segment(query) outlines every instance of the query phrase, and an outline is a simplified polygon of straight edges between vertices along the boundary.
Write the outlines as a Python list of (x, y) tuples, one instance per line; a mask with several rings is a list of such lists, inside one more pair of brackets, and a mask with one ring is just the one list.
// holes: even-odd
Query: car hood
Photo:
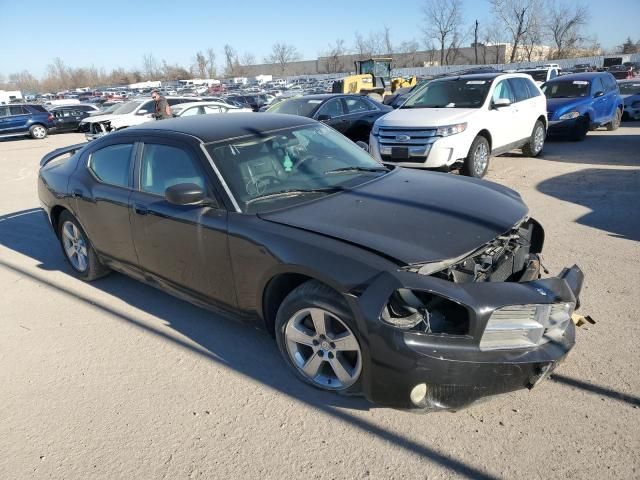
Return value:
[(464, 122), (470, 116), (479, 109), (434, 108), (428, 108), (404, 109), (400, 108), (392, 111), (382, 117), (376, 122), (379, 127), (398, 127), (402, 128), (409, 127), (430, 127), (446, 125)]
[(121, 115), (107, 114), (105, 115), (96, 115), (90, 116), (84, 119), (81, 123), (93, 123), (106, 121), (110, 121), (115, 118), (119, 117)]
[(441, 261), (457, 258), (471, 252), (509, 230), (527, 215), (528, 210), (518, 193), (495, 183), (447, 174), (397, 168), (388, 174), (353, 189), (289, 208), (259, 215), (262, 219), (336, 238), (376, 252), (405, 265)]
[(587, 97), (583, 97), (579, 98), (557, 98), (547, 99), (547, 110), (550, 114), (554, 114), (561, 115), (570, 109), (577, 108), (582, 106), (587, 105), (591, 102), (591, 98)]
[(626, 105), (627, 101), (630, 103), (640, 99), (640, 93), (635, 93), (637, 94), (622, 94), (620, 95), (623, 100), (626, 102), (624, 102)]

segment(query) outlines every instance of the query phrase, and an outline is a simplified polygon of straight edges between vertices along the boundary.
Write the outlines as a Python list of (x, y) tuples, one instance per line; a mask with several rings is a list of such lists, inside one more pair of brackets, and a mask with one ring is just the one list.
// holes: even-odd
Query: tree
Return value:
[(554, 51), (553, 56), (556, 58), (564, 58), (573, 53), (573, 51), (584, 43), (585, 37), (580, 30), (588, 23), (589, 15), (587, 8), (581, 4), (570, 5), (564, 2), (559, 2), (556, 0), (551, 0), (547, 7), (549, 12), (548, 19), (543, 27), (554, 44)]
[(277, 43), (273, 45), (271, 54), (265, 58), (265, 62), (279, 65), (282, 74), (284, 74), (289, 63), (290, 63), (299, 59), (300, 55), (294, 46), (283, 43)]
[(225, 75), (229, 77), (234, 77), (237, 69), (238, 61), (237, 51), (236, 53), (235, 49), (231, 45), (225, 44), (224, 48), (225, 66)]
[(32, 92), (38, 91), (40, 82), (27, 70), (23, 70), (22, 72), (17, 73), (13, 73), (8, 76), (8, 81), (12, 86), (14, 88), (25, 91)]
[(343, 56), (345, 55), (346, 51), (345, 41), (342, 39), (336, 39), (335, 44), (331, 45), (330, 43), (328, 50), (324, 56), (325, 58), (325, 69), (327, 73), (336, 73), (344, 71)]
[(397, 59), (394, 59), (395, 63), (400, 67), (413, 67), (420, 66), (419, 63), (418, 52), (420, 47), (419, 43), (415, 40), (408, 41), (403, 41), (396, 49), (396, 53), (400, 54)]
[(478, 62), (478, 33), (479, 23), (477, 19), (475, 20), (474, 29), (474, 42), (473, 47), (474, 45), (474, 51), (475, 63), (477, 66)]
[(147, 80), (157, 80), (160, 74), (160, 70), (158, 62), (152, 53), (147, 53), (143, 55), (143, 66), (142, 71), (144, 75)]
[(194, 66), (196, 67), (197, 76), (201, 79), (207, 78), (208, 64), (208, 60), (206, 56), (200, 51), (196, 53)]
[(500, 19), (511, 37), (511, 53), (509, 63), (513, 63), (518, 53), (518, 48), (523, 40), (523, 38), (529, 31), (532, 25), (534, 16), (541, 10), (539, 0), (490, 0), (494, 12)]
[(503, 28), (502, 28), (495, 19), (492, 23), (483, 30), (482, 39), (482, 47), (483, 63), (488, 63), (487, 58), (488, 48), (494, 47), (494, 57), (489, 58), (489, 62), (492, 62), (496, 64), (501, 63), (500, 54), (501, 50), (500, 45), (504, 43), (505, 33)]
[(427, 38), (433, 38), (437, 40), (440, 46), (440, 63), (442, 66), (445, 62), (445, 48), (451, 43), (451, 39), (455, 37), (462, 23), (462, 0), (427, 0), (423, 8), (424, 22), (429, 26), (424, 29), (424, 33)]
[(391, 40), (390, 32), (390, 28), (385, 25), (384, 28), (384, 34), (383, 38), (385, 54), (390, 56), (393, 52), (393, 46)]
[(631, 54), (640, 52), (640, 41), (635, 43), (632, 41), (631, 37), (627, 37), (623, 44), (617, 47), (619, 53), (626, 54)]
[(213, 48), (208, 48), (206, 52), (208, 65), (207, 78), (213, 79), (216, 75), (216, 68), (215, 66), (216, 56), (215, 52)]

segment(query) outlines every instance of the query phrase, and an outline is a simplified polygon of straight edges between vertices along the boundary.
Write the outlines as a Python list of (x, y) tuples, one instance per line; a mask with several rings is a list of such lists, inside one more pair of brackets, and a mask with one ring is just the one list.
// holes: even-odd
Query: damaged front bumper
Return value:
[(85, 134), (85, 139), (89, 142), (96, 139), (109, 134), (112, 130), (110, 122), (106, 121), (104, 122), (89, 122), (80, 125), (80, 131)]
[[(362, 387), (366, 397), (374, 403), (401, 409), (440, 410), (455, 410), (467, 406), (484, 397), (533, 387), (550, 373), (563, 360), (574, 345), (575, 337), (575, 325), (570, 320), (562, 331), (543, 343), (527, 348), (497, 349), (483, 350), (480, 343), (491, 315), (501, 307), (517, 305), (551, 305), (562, 303), (577, 305), (583, 279), (582, 271), (576, 266), (564, 270), (556, 277), (526, 282), (486, 282), (458, 284), (437, 278), (404, 272), (383, 273), (360, 295), (347, 296), (354, 312), (361, 312), (357, 317), (358, 328), (365, 333)], [(400, 330), (381, 321), (381, 312), (385, 307), (385, 301), (399, 288), (428, 292), (450, 300), (464, 307), (468, 313), (469, 326), (464, 335), (439, 334)]]

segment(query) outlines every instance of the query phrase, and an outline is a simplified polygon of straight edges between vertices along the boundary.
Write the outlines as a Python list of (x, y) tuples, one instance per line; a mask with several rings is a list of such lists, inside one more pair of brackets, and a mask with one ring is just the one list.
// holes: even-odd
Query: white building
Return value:
[(161, 86), (161, 81), (147, 81), (143, 82), (140, 82), (127, 85), (129, 89), (135, 89), (156, 88), (160, 88)]
[(264, 75), (258, 75), (254, 77), (256, 82), (261, 85), (265, 83), (270, 82), (273, 80), (273, 76), (271, 75), (266, 75), (262, 74)]

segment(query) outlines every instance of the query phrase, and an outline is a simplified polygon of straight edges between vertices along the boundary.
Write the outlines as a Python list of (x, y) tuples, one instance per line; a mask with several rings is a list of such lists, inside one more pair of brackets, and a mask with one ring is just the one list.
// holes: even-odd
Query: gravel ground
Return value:
[(545, 265), (553, 274), (576, 262), (586, 273), (581, 313), (591, 315), (598, 323), (577, 333), (577, 346), (550, 379), (532, 390), (504, 395), (460, 412), (419, 415), (373, 406), (362, 400), (321, 393), (298, 382), (284, 367), (273, 341), (265, 334), (209, 313), (116, 273), (91, 285), (72, 278), (39, 206), (35, 185), (39, 158), (52, 149), (83, 140), (79, 134), (56, 135), (41, 141), (26, 139), (0, 141), (0, 478), (4, 480), (39, 478), (72, 479), (295, 478), (385, 479), (490, 478), (640, 478), (640, 336), (638, 332), (640, 269), (640, 123), (625, 123), (617, 132), (591, 131), (584, 142), (549, 141), (542, 159), (529, 159), (516, 154), (493, 159), (488, 178), (518, 190), (546, 230)]

